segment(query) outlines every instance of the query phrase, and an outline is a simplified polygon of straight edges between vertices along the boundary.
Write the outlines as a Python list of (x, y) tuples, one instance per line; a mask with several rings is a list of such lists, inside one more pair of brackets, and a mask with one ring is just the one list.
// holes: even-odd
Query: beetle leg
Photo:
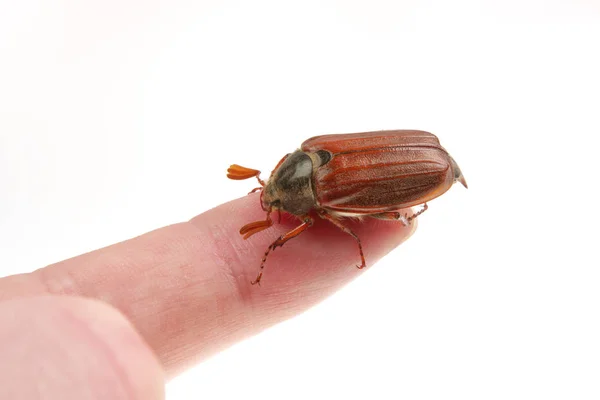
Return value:
[(428, 207), (427, 203), (424, 203), (422, 209), (417, 212), (418, 213), (413, 213), (410, 217), (406, 217), (409, 223), (414, 219), (425, 212), (428, 208)]
[(378, 219), (385, 220), (397, 220), (401, 221), (404, 226), (408, 226), (409, 222), (406, 216), (400, 213), (400, 212), (395, 211), (393, 212), (387, 212), (376, 214), (371, 215), (371, 217)]
[(260, 172), (259, 170), (252, 169), (240, 166), (235, 163), (228, 168), (227, 173), (227, 178), (234, 180), (242, 180), (254, 177), (256, 177), (261, 186), (265, 186), (265, 182), (259, 178)]
[(366, 263), (360, 239), (354, 232), (345, 226), (338, 220), (323, 210), (318, 212), (322, 218), (326, 219), (332, 223), (344, 232), (352, 236), (357, 242), (361, 259), (361, 265), (356, 267), (360, 269), (365, 268)]
[(371, 217), (384, 220), (398, 220), (402, 222), (404, 226), (410, 225), (413, 220), (424, 212), (428, 209), (428, 206), (425, 202), (422, 209), (417, 212), (412, 214), (413, 215), (408, 216), (408, 214), (402, 214), (396, 211), (392, 212), (387, 212), (371, 215)]
[(259, 187), (255, 188), (248, 193), (248, 195), (254, 193), (263, 189), (262, 185), (261, 187)]
[(261, 261), (260, 270), (259, 274), (255, 280), (251, 282), (252, 285), (259, 284), (262, 278), (264, 266), (267, 258), (271, 251), (274, 251), (277, 247), (281, 247), (289, 240), (299, 235), (311, 226), (313, 225), (313, 219), (309, 216), (304, 216), (302, 224), (292, 230), (281, 236), (270, 245), (265, 252), (263, 257)]

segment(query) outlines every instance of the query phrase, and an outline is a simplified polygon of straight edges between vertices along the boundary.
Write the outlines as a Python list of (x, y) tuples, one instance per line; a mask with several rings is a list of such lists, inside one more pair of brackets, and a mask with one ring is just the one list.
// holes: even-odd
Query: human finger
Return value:
[(149, 347), (126, 319), (117, 310), (101, 302), (67, 296), (43, 296), (37, 297), (21, 298), (0, 302), (0, 373), (0, 399), (58, 399), (63, 400), (100, 399), (155, 400), (164, 399), (164, 377), (159, 362)]
[[(221, 205), (186, 222), (165, 227), (127, 241), (55, 264), (29, 274), (0, 279), (0, 299), (44, 293), (77, 295), (99, 299), (117, 308), (130, 320), (156, 353), (170, 376), (235, 342), (303, 311), (320, 301), (361, 273), (356, 267), (360, 260), (355, 240), (326, 221), (317, 220), (314, 226), (269, 256), (261, 287), (251, 285), (267, 246), (282, 234), (299, 224), (286, 217), (278, 224), (243, 241), (238, 232), (242, 224), (266, 218), (257, 203), (257, 195), (252, 195)], [(368, 267), (407, 238), (414, 231), (414, 225), (406, 227), (399, 223), (369, 219), (362, 223), (346, 222), (361, 239)]]

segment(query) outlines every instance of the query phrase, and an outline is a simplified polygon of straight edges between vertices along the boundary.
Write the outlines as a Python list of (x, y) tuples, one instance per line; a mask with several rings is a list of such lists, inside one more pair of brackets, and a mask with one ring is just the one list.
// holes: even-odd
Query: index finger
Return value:
[[(133, 324), (157, 354), (169, 376), (174, 374), (233, 343), (303, 311), (315, 304), (361, 273), (355, 266), (360, 263), (356, 241), (325, 220), (316, 221), (313, 227), (270, 255), (265, 270), (265, 276), (260, 287), (249, 284), (256, 276), (265, 248), (278, 237), (299, 224), (287, 218), (280, 223), (243, 241), (239, 234), (239, 227), (248, 222), (264, 219), (265, 215), (258, 206), (256, 196), (249, 196), (221, 205), (186, 222), (165, 227), (126, 241), (46, 267), (31, 273), (0, 279), (0, 300), (46, 293), (75, 295), (100, 299), (119, 309)], [(348, 223), (362, 241), (368, 266), (405, 240), (414, 231), (414, 225), (406, 227), (399, 223), (369, 219), (363, 223)]]

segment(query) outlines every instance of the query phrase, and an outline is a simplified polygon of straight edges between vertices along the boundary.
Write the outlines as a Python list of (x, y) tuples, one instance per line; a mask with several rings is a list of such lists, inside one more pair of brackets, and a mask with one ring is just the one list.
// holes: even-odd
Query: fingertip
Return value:
[[(404, 225), (401, 221), (395, 220), (383, 220), (370, 217), (366, 217), (360, 221), (350, 221), (349, 224), (355, 232), (359, 233), (372, 241), (382, 243), (381, 250), (386, 251), (390, 251), (397, 247), (413, 235), (417, 227), (417, 219), (413, 220), (409, 225)], [(402, 210), (400, 212), (409, 211), (411, 210)]]
[[(330, 222), (315, 215), (313, 225), (304, 232), (286, 243), (282, 251), (271, 251), (265, 267), (265, 278), (269, 283), (261, 286), (260, 296), (271, 287), (280, 286), (297, 292), (303, 287), (311, 288), (336, 287), (357, 276), (355, 265), (361, 261), (356, 239)], [(260, 261), (271, 243), (278, 238), (297, 227), (301, 222), (297, 217), (284, 213), (280, 223), (276, 223), (267, 230), (260, 232), (245, 240), (238, 234), (239, 228), (255, 221), (265, 220), (266, 216), (259, 203), (259, 195), (249, 195), (226, 203), (191, 220), (191, 224), (200, 229), (200, 236), (216, 239), (218, 243), (207, 243), (206, 248), (216, 248), (219, 255), (218, 259), (234, 260), (238, 263), (227, 263), (227, 268), (232, 269), (235, 276), (246, 276), (241, 284), (253, 282), (259, 270)], [(339, 221), (354, 232), (359, 238), (365, 255), (367, 266), (364, 270), (370, 269), (378, 260), (404, 242), (415, 232), (417, 225), (415, 220), (407, 226), (398, 221), (382, 220), (369, 217), (359, 219), (343, 218)]]

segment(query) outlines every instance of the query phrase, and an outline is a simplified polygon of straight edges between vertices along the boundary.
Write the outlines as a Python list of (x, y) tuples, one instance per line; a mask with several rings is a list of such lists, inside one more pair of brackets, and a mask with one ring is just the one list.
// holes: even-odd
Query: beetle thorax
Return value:
[(315, 198), (312, 186), (312, 179), (313, 167), (311, 158), (304, 152), (298, 150), (288, 156), (282, 164), (274, 171), (264, 189), (262, 201), (264, 209), (280, 209), (295, 215), (303, 215), (308, 213), (316, 204)]

